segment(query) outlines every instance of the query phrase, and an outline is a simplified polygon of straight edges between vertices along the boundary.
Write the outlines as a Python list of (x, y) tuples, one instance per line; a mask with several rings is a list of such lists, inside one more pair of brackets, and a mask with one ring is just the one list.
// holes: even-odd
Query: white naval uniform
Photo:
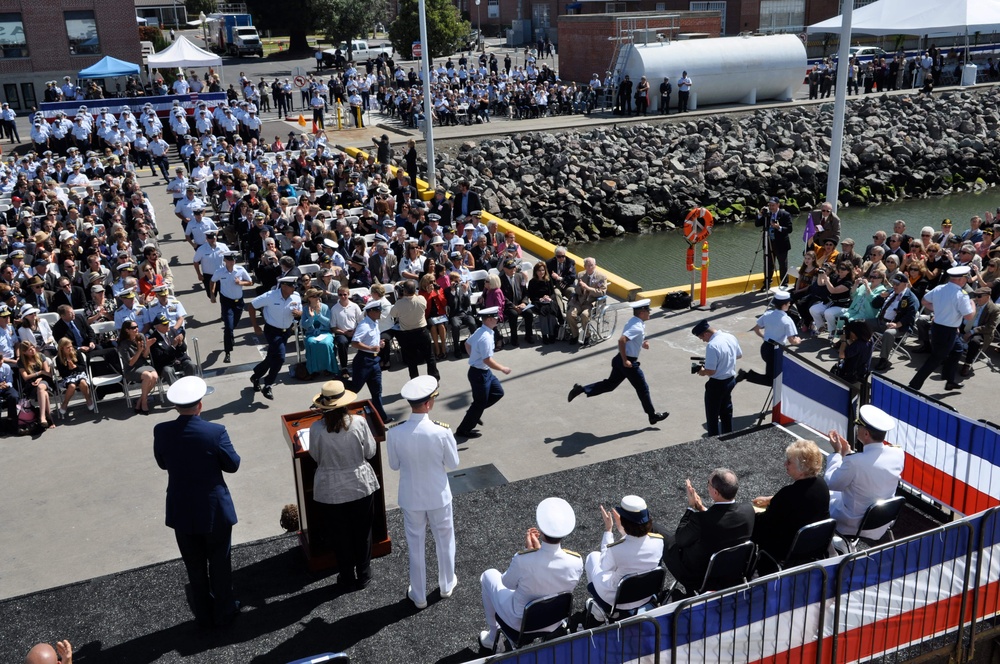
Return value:
[[(520, 629), (525, 606), (532, 600), (554, 594), (572, 591), (579, 581), (583, 572), (583, 562), (579, 553), (562, 549), (559, 544), (550, 544), (543, 541), (539, 549), (522, 551), (514, 555), (506, 572), (502, 574), (496, 569), (488, 569), (481, 575), (482, 597), (488, 635), (486, 640), (491, 642), (495, 639), (498, 626), (496, 619), (497, 615), (513, 629)], [(551, 626), (552, 630), (558, 629), (558, 623)]]
[[(586, 557), (585, 566), (588, 583), (593, 584), (598, 596), (609, 605), (613, 605), (619, 583), (626, 574), (647, 572), (657, 567), (662, 557), (664, 544), (662, 536), (657, 533), (651, 533), (642, 537), (635, 537), (628, 535), (615, 543), (612, 531), (604, 531), (599, 551), (592, 552)], [(622, 605), (621, 609), (631, 609), (643, 605), (646, 601), (640, 601), (635, 603)]]
[[(850, 535), (855, 534), (868, 507), (878, 500), (892, 497), (895, 493), (904, 465), (905, 455), (901, 448), (875, 442), (865, 445), (862, 453), (849, 454), (846, 458), (836, 453), (828, 457), (825, 479), (831, 491), (830, 516), (837, 521), (837, 532)], [(862, 535), (867, 538), (879, 540), (889, 527), (863, 531)]]
[(455, 543), (451, 501), (452, 496), (446, 472), (459, 467), (459, 459), (456, 440), (450, 429), (431, 420), (426, 413), (414, 413), (405, 421), (389, 427), (386, 433), (387, 454), (390, 468), (400, 471), (398, 503), (403, 513), (406, 538), (409, 554), (409, 578), (413, 601), (418, 604), (426, 601), (425, 539), (426, 529), (430, 526), (435, 542), (439, 575), (438, 585), (441, 590), (450, 590), (455, 584)]

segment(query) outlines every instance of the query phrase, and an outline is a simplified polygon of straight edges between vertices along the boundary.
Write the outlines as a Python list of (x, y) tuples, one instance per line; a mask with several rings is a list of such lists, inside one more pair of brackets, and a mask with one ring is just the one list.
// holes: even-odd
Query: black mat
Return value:
[[(783, 450), (791, 439), (779, 430), (768, 429), (723, 442), (712, 438), (456, 496), (454, 503), (458, 549), (456, 565), (460, 583), (453, 597), (442, 601), (436, 588), (428, 591), (429, 608), (418, 612), (404, 596), (407, 585), (407, 562), (401, 515), (397, 509), (389, 514), (389, 530), (394, 540), (392, 555), (373, 561), (374, 582), (364, 591), (342, 595), (333, 586), (334, 575), (306, 573), (295, 536), (282, 536), (235, 547), (233, 557), (236, 591), (246, 608), (233, 627), (223, 632), (197, 630), (184, 599), (185, 571), (178, 559), (0, 602), (0, 662), (19, 662), (33, 643), (67, 638), (74, 644), (76, 664), (99, 662), (136, 664), (173, 661), (282, 663), (326, 651), (347, 651), (355, 663), (389, 663), (462, 662), (478, 656), (477, 635), (484, 626), (478, 577), (489, 566), (504, 570), (512, 554), (523, 547), (524, 531), (532, 525), (536, 502), (550, 494), (567, 498), (577, 511), (577, 528), (564, 545), (585, 555), (599, 546), (602, 524), (597, 504), (612, 505), (624, 494), (635, 493), (645, 497), (656, 520), (670, 527), (677, 523), (685, 506), (683, 482), (689, 476), (704, 498), (708, 471), (722, 464), (735, 470), (741, 479), (740, 500), (773, 493), (789, 481), (783, 470)], [(433, 551), (428, 556), (429, 589), (437, 582)], [(577, 588), (576, 609), (582, 610), (587, 593), (582, 583)]]

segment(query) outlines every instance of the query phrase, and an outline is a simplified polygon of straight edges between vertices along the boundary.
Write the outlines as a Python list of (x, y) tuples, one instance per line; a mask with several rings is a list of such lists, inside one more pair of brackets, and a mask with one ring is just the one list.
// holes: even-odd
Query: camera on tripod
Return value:
[(691, 369), (691, 374), (693, 375), (697, 374), (700, 370), (704, 368), (705, 364), (704, 365), (705, 358), (698, 356), (693, 356), (689, 358), (692, 360)]

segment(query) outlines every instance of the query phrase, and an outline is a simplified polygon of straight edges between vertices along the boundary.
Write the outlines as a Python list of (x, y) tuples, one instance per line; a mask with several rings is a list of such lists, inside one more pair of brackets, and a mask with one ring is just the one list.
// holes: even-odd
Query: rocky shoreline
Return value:
[[(772, 195), (781, 195), (789, 212), (807, 211), (824, 199), (834, 103), (767, 109), (654, 124), (634, 123), (559, 133), (536, 132), (465, 143), (437, 154), (438, 183), (452, 190), (463, 176), (479, 191), (486, 209), (554, 243), (584, 242), (629, 233), (670, 229), (681, 224), (691, 207), (708, 206), (721, 223), (748, 219)], [(981, 189), (1000, 183), (1000, 108), (994, 99), (995, 87), (934, 95), (873, 95), (848, 101), (839, 204), (853, 206)]]

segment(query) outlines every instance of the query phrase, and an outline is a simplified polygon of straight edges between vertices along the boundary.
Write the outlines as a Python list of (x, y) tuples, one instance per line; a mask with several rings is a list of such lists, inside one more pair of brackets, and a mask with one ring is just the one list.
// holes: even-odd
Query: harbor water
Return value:
[[(951, 218), (956, 233), (967, 231), (972, 216), (994, 211), (1000, 206), (1000, 191), (994, 188), (978, 193), (966, 193), (922, 199), (914, 199), (865, 208), (841, 207), (838, 213), (842, 223), (841, 237), (855, 239), (857, 252), (862, 253), (876, 231), (881, 230), (891, 233), (895, 221), (900, 218), (906, 222), (908, 235), (919, 236), (920, 227), (931, 226), (937, 231), (943, 218)], [(685, 256), (688, 245), (679, 228), (675, 231), (646, 234), (635, 234), (571, 246), (571, 251), (583, 257), (594, 256), (598, 265), (648, 290), (690, 284), (691, 274), (685, 268)], [(746, 221), (716, 226), (709, 239), (710, 256), (709, 280), (743, 276), (763, 270), (763, 254), (759, 253), (761, 233), (750, 218)], [(789, 265), (799, 265), (804, 246), (802, 237), (807, 216), (803, 213), (793, 217), (792, 249), (789, 255)], [(696, 265), (700, 259), (700, 245), (696, 253)]]

